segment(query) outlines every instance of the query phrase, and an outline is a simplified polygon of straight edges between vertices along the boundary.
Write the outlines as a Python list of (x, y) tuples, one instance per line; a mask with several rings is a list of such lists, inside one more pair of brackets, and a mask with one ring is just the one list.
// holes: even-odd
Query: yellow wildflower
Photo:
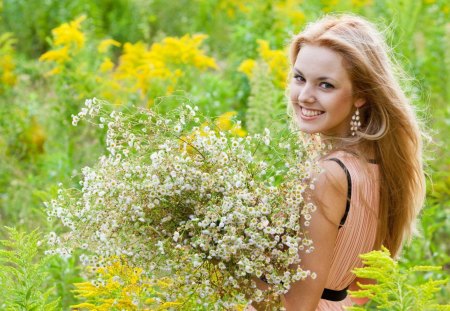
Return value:
[(247, 132), (238, 124), (232, 122), (233, 117), (237, 115), (237, 111), (229, 111), (231, 112), (226, 112), (218, 117), (215, 121), (215, 124), (220, 131), (228, 131), (235, 136), (243, 137), (247, 135)]
[(5, 33), (0, 36), (0, 93), (3, 85), (12, 86), (16, 84), (17, 78), (16, 74), (14, 73), (16, 66), (14, 58), (14, 49), (13, 47), (16, 42), (16, 40), (11, 33)]
[(357, 7), (361, 7), (368, 6), (373, 4), (373, 0), (353, 0), (351, 1), (353, 6)]
[(259, 48), (259, 53), (263, 60), (268, 64), (275, 83), (277, 86), (283, 89), (286, 87), (287, 78), (287, 74), (289, 66), (287, 56), (285, 51), (281, 50), (271, 50), (267, 41), (263, 40), (258, 40)]
[(97, 269), (97, 276), (103, 281), (95, 285), (91, 282), (75, 283), (75, 293), (78, 298), (84, 298), (86, 301), (70, 307), (99, 311), (118, 310), (147, 310), (150, 306), (152, 310), (162, 310), (180, 304), (177, 302), (169, 302), (164, 299), (164, 295), (160, 292), (161, 288), (169, 288), (172, 282), (167, 278), (156, 280), (156, 283), (159, 286), (158, 291), (151, 285), (155, 283), (146, 277), (143, 273), (143, 269), (129, 266), (125, 258), (121, 258), (113, 257), (110, 264), (105, 267)]
[(106, 72), (110, 71), (114, 68), (114, 64), (109, 57), (106, 57), (100, 66), (99, 70), (102, 72)]
[(49, 71), (44, 74), (45, 77), (48, 77), (59, 74), (62, 72), (62, 68), (60, 67), (57, 67), (53, 68), (53, 69)]
[(138, 91), (145, 98), (154, 93), (160, 94), (173, 92), (179, 78), (183, 76), (185, 71), (181, 70), (185, 66), (194, 67), (202, 70), (218, 68), (214, 59), (205, 55), (200, 46), (206, 37), (203, 35), (196, 35), (192, 36), (186, 35), (181, 38), (167, 37), (160, 42), (154, 43), (149, 49), (143, 42), (138, 42), (134, 44), (128, 43), (124, 44), (123, 54), (119, 58), (117, 69), (114, 72), (113, 79), (131, 87), (134, 92)]
[[(287, 56), (285, 51), (281, 50), (274, 50), (270, 49), (268, 41), (262, 40), (258, 40), (259, 49), (258, 47), (259, 56), (268, 66), (270, 71), (269, 74), (273, 77), (273, 81), (276, 86), (282, 89), (285, 89), (287, 81), (287, 74), (289, 67)], [(240, 64), (238, 71), (243, 72), (250, 80), (252, 77), (252, 73), (254, 69), (257, 65), (256, 61), (251, 59), (247, 59)]]
[(16, 84), (17, 80), (17, 78), (13, 71), (4, 71), (1, 76), (0, 81), (0, 83), (6, 85), (13, 86)]
[(121, 43), (115, 40), (111, 39), (105, 39), (101, 41), (97, 48), (98, 52), (101, 53), (106, 53), (109, 47), (112, 46), (120, 47), (121, 45)]
[(16, 84), (17, 78), (14, 72), (15, 68), (15, 64), (12, 55), (8, 54), (4, 55), (0, 55), (0, 83), (5, 85), (12, 86)]
[(80, 31), (81, 23), (85, 20), (86, 16), (83, 15), (73, 21), (68, 23), (64, 23), (58, 27), (52, 30), (52, 32), (54, 39), (53, 43), (57, 46), (70, 46), (68, 47), (74, 46), (77, 48), (82, 48), (85, 42), (85, 38), (84, 33)]
[(155, 59), (160, 59), (165, 63), (177, 65), (181, 64), (186, 65), (192, 65), (197, 68), (202, 69), (206, 69), (210, 68), (215, 69), (219, 69), (214, 59), (205, 55), (204, 52), (199, 49), (200, 46), (207, 37), (206, 35), (201, 34), (197, 34), (192, 36), (188, 35), (185, 35), (181, 38), (169, 37), (165, 38), (162, 42), (153, 44), (150, 51), (153, 55)]
[(339, 5), (340, 1), (341, 0), (321, 0), (322, 4), (324, 5), (323, 10), (324, 12), (328, 12), (332, 11)]
[[(84, 15), (72, 21), (61, 25), (52, 30), (53, 38), (53, 45), (55, 48), (44, 53), (39, 59), (39, 61), (47, 61), (59, 63), (60, 65), (70, 61), (71, 57), (75, 54), (84, 46), (85, 38), (84, 34), (80, 30), (81, 24), (86, 17)], [(63, 67), (59, 66), (48, 72), (44, 75), (49, 76), (58, 74), (62, 71)]]
[(168, 308), (177, 306), (182, 305), (182, 303), (176, 302), (166, 302), (162, 304), (157, 310), (161, 310), (168, 309)]
[(40, 56), (39, 61), (51, 61), (59, 63), (63, 63), (69, 60), (69, 58), (70, 60), (68, 47), (63, 47), (63, 48), (56, 50), (52, 50), (48, 51), (42, 55)]
[(252, 73), (256, 63), (255, 60), (249, 59), (247, 59), (242, 62), (238, 68), (238, 71), (243, 73), (250, 79), (251, 79)]
[(242, 128), (241, 126), (235, 125), (231, 128), (230, 132), (235, 136), (243, 137), (247, 135), (247, 131)]
[(275, 13), (280, 17), (276, 19), (281, 25), (280, 27), (286, 28), (286, 21), (293, 25), (296, 29), (301, 26), (305, 23), (306, 19), (304, 12), (300, 9), (301, 1), (295, 0), (285, 0), (275, 4)]
[(238, 113), (235, 111), (229, 111), (231, 112), (227, 112), (219, 116), (215, 121), (216, 126), (217, 126), (220, 131), (227, 131), (231, 129), (233, 124), (232, 123), (232, 118)]
[(235, 17), (237, 12), (240, 12), (247, 13), (249, 10), (246, 2), (250, 2), (248, 1), (236, 0), (220, 0), (218, 4), (218, 8), (220, 12), (224, 12), (223, 11), (227, 13), (228, 17), (233, 18)]

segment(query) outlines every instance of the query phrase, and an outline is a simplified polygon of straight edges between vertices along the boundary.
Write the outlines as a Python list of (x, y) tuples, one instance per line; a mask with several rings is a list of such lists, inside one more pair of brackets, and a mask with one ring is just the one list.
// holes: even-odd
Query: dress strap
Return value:
[(347, 200), (345, 212), (340, 222), (339, 228), (340, 228), (344, 225), (348, 215), (350, 207), (351, 196), (352, 192), (352, 183), (350, 174), (347, 168), (342, 161), (336, 158), (331, 158), (327, 160), (333, 161), (339, 164), (344, 171), (347, 177), (347, 183), (348, 187), (347, 196)]

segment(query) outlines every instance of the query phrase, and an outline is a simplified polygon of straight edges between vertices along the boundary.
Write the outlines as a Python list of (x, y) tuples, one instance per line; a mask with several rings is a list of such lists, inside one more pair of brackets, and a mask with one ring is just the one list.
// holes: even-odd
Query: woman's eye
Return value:
[(302, 77), (304, 76), (298, 75), (294, 75), (294, 79), (300, 82), (304, 82), (306, 80)]
[(330, 89), (335, 87), (331, 84), (327, 82), (322, 82), (320, 85), (321, 87), (325, 89)]

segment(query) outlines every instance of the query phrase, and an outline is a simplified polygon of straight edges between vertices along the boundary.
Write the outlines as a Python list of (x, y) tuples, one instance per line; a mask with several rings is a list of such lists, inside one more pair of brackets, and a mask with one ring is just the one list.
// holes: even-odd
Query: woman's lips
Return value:
[(301, 108), (301, 117), (306, 120), (312, 120), (317, 118), (321, 115), (325, 113), (324, 112), (319, 110), (315, 110), (309, 109), (302, 107)]

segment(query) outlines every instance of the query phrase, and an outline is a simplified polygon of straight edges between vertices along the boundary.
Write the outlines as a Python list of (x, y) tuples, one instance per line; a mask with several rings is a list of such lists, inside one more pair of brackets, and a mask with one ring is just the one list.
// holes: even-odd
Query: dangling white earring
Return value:
[(359, 113), (359, 109), (357, 108), (353, 116), (352, 115), (352, 120), (350, 121), (351, 131), (351, 135), (354, 136), (356, 135), (356, 131), (360, 129), (359, 128), (361, 125)]

